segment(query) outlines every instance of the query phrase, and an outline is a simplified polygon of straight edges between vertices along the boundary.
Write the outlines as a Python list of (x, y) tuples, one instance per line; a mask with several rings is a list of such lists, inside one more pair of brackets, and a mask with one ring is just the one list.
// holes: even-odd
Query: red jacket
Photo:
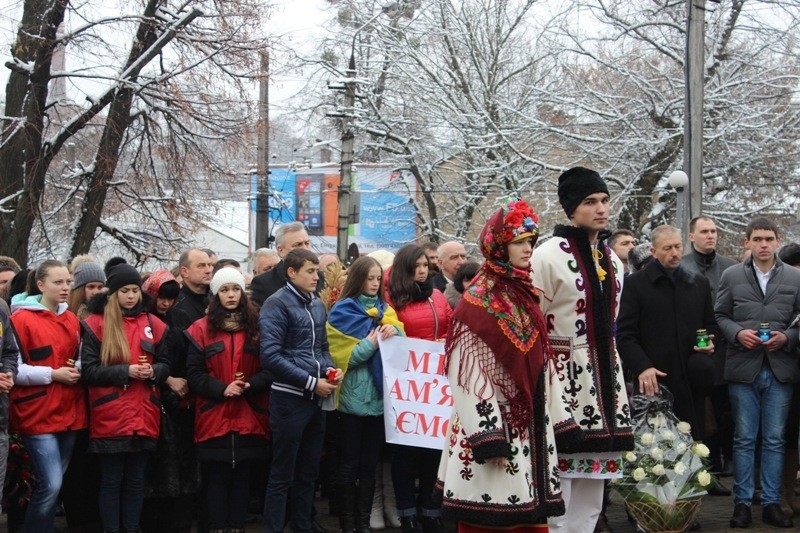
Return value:
[[(268, 411), (268, 377), (260, 364), (258, 343), (250, 341), (244, 331), (230, 332), (218, 331), (211, 333), (207, 318), (200, 318), (184, 333), (188, 339), (187, 372), (190, 389), (196, 394), (195, 415), (195, 442), (201, 442), (233, 432), (242, 435), (256, 435), (269, 437)], [(244, 381), (250, 383), (250, 387), (241, 397), (225, 397), (224, 392), (228, 384), (234, 381), (236, 372), (242, 372)]]
[(82, 357), (82, 369), (83, 377), (89, 387), (89, 394), (91, 414), (90, 423), (90, 439), (98, 439), (137, 436), (157, 439), (160, 431), (160, 391), (157, 385), (165, 380), (169, 373), (169, 366), (160, 348), (167, 328), (165, 324), (154, 315), (143, 312), (132, 316), (123, 316), (123, 330), (131, 351), (131, 364), (139, 364), (141, 356), (153, 366), (154, 378), (146, 381), (131, 379), (128, 374), (129, 364), (101, 365), (100, 353), (103, 336), (103, 315), (98, 313), (91, 314), (84, 322)]
[[(49, 384), (13, 387), (10, 392), (11, 405), (10, 430), (29, 435), (53, 433), (87, 428), (87, 417), (84, 388), (79, 385), (68, 386), (54, 381)], [(10, 318), (17, 336), (22, 362), (32, 366), (44, 366), (56, 369), (69, 365), (68, 360), (77, 360), (80, 338), (80, 324), (76, 314), (67, 311), (57, 314), (45, 309), (34, 309), (23, 308), (14, 312)]]
[(446, 338), (452, 314), (452, 309), (443, 293), (435, 288), (430, 297), (423, 301), (409, 303), (400, 310), (395, 307), (399, 320), (403, 323), (406, 336), (428, 340), (442, 340)]

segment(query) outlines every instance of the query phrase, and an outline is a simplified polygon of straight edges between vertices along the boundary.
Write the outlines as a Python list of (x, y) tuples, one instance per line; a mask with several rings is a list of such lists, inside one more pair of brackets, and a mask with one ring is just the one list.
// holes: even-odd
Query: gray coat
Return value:
[[(721, 277), (715, 308), (716, 319), (728, 343), (724, 377), (728, 382), (753, 383), (766, 358), (777, 379), (782, 382), (800, 382), (800, 367), (796, 350), (798, 342), (798, 326), (787, 329), (789, 325), (800, 312), (800, 270), (787, 266), (776, 257), (775, 269), (768, 282), (766, 294), (762, 293), (751, 259), (727, 269)], [(781, 349), (771, 352), (760, 346), (750, 350), (741, 345), (735, 337), (743, 329), (757, 330), (760, 323), (770, 323), (771, 330), (786, 333), (789, 342)]]
[[(0, 299), (0, 372), (11, 372), (16, 382), (19, 352), (16, 340), (9, 317), (10, 313), (7, 305), (4, 300)], [(9, 406), (9, 394), (0, 394), (0, 430), (7, 430), (8, 426)]]

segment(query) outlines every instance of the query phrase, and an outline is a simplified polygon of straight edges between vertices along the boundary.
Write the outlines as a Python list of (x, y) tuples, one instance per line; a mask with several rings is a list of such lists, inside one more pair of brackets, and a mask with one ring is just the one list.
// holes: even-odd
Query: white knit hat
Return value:
[(210, 284), (210, 290), (212, 294), (216, 295), (219, 289), (226, 284), (238, 284), (244, 292), (245, 290), (245, 279), (242, 273), (234, 267), (223, 267), (214, 275)]
[(391, 266), (392, 266), (395, 255), (393, 253), (383, 249), (379, 249), (368, 254), (367, 255), (378, 261), (378, 262), (384, 270)]

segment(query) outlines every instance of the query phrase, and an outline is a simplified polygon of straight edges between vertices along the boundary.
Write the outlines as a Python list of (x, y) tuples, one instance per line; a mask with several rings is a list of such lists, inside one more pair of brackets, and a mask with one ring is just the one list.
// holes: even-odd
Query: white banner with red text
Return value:
[(412, 338), (395, 336), (385, 340), (379, 340), (384, 376), (384, 418), (386, 442), (441, 450), (444, 445), (444, 440), (453, 404), (449, 381), (444, 373), (445, 354), (443, 342), (436, 342)]

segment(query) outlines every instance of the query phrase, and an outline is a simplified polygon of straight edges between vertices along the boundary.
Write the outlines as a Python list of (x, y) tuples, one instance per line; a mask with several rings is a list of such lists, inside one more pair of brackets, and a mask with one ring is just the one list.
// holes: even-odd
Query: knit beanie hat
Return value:
[(649, 242), (644, 242), (637, 245), (628, 252), (628, 261), (630, 272), (635, 272), (640, 270), (653, 258), (651, 251), (652, 244)]
[(238, 284), (244, 292), (245, 290), (245, 279), (242, 273), (234, 267), (223, 267), (214, 275), (210, 284), (210, 292), (215, 295), (221, 287), (227, 284)]
[(76, 269), (73, 275), (72, 289), (76, 289), (92, 282), (106, 283), (106, 275), (102, 268), (99, 264), (92, 262), (87, 262), (79, 265)]
[(574, 167), (561, 174), (558, 183), (558, 197), (561, 204), (568, 217), (571, 217), (575, 210), (586, 197), (592, 194), (600, 192), (610, 194), (605, 182), (596, 171), (582, 167)]
[(124, 258), (117, 256), (110, 258), (104, 265), (104, 270), (107, 276), (109, 275), (112, 268), (120, 264), (127, 264), (127, 262)]
[(138, 271), (132, 266), (126, 263), (122, 263), (112, 267), (109, 272), (106, 285), (110, 294), (127, 285), (136, 285), (141, 287), (142, 283), (141, 277)]
[(383, 249), (379, 249), (369, 253), (368, 256), (374, 259), (381, 265), (382, 269), (385, 269), (391, 266), (394, 260), (395, 254), (389, 251)]
[(800, 265), (800, 244), (796, 243), (789, 243), (783, 247), (779, 250), (778, 255), (781, 261), (789, 265), (794, 266)]

